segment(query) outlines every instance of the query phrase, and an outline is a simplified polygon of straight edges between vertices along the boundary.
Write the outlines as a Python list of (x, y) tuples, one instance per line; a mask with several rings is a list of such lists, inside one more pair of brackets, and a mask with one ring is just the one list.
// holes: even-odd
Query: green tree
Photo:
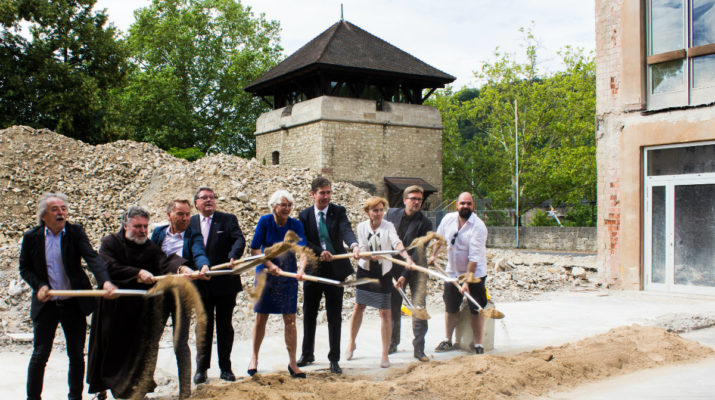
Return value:
[[(497, 61), (484, 63), (476, 75), (483, 83), (473, 99), (463, 90), (454, 94), (449, 90), (435, 97), (431, 102), (442, 112), (445, 129), (443, 135), (443, 154), (444, 188), (446, 196), (454, 196), (461, 191), (470, 190), (480, 198), (489, 198), (494, 208), (513, 208), (515, 204), (515, 136), (519, 139), (519, 190), (520, 214), (550, 199), (555, 204), (578, 204), (595, 200), (596, 186), (595, 141), (595, 64), (592, 57), (580, 50), (567, 47), (560, 52), (566, 70), (550, 74), (543, 74), (537, 69), (537, 44), (529, 31), (525, 30), (527, 62), (518, 63), (511, 55), (496, 53)], [(518, 118), (515, 135), (515, 99)]]
[(204, 152), (224, 152), (248, 157), (255, 155), (255, 141), (253, 137), (256, 119), (267, 107), (242, 89), (278, 62), (282, 48), (278, 45), (279, 23), (265, 20), (263, 15), (256, 17), (249, 8), (234, 0), (154, 0), (150, 6), (135, 11), (136, 21), (130, 28), (128, 39), (134, 67), (130, 75), (128, 87), (118, 94), (123, 105), (119, 123), (137, 140), (151, 142), (165, 149), (195, 147)]
[[(107, 15), (102, 11), (92, 11), (95, 0), (0, 0), (0, 102), (0, 126), (23, 124), (54, 130), (65, 135), (92, 143), (106, 142), (118, 138), (109, 127), (108, 118), (114, 105), (110, 93), (111, 89), (123, 86), (127, 53), (114, 27), (107, 25)], [(21, 33), (23, 25), (29, 29), (30, 40), (26, 39)]]

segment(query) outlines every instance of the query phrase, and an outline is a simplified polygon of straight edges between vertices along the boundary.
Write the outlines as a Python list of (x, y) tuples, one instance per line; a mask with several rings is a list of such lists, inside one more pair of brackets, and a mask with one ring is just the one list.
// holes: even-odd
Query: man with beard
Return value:
[[(452, 278), (456, 278), (460, 275), (467, 274), (481, 279), (478, 283), (463, 283), (459, 289), (449, 282), (444, 282), (445, 323), (446, 337), (435, 350), (441, 352), (453, 349), (452, 336), (457, 324), (459, 308), (464, 297), (463, 293), (467, 292), (484, 308), (487, 304), (487, 300), (485, 287), (486, 275), (486, 249), (487, 229), (482, 220), (473, 213), (474, 208), (473, 199), (470, 193), (464, 192), (457, 198), (457, 212), (447, 214), (442, 220), (438, 228), (437, 233), (443, 236), (447, 242), (447, 275)], [(470, 302), (471, 322), (474, 338), (474, 353), (483, 355), (484, 349), (481, 343), (483, 334), (484, 320), (476, 306)], [(435, 262), (440, 249), (440, 245), (435, 245), (429, 263)]]
[[(144, 298), (131, 296), (112, 300), (101, 300), (93, 317), (89, 348), (87, 378), (90, 393), (98, 393), (96, 399), (106, 399), (106, 390), (111, 389), (115, 398), (142, 398), (145, 393), (152, 391), (156, 385), (153, 379), (156, 356), (156, 346), (163, 330), (161, 323), (162, 313), (162, 296)], [(186, 260), (175, 255), (167, 257), (160, 247), (147, 238), (150, 213), (140, 207), (132, 205), (123, 216), (123, 225), (119, 232), (104, 237), (99, 250), (112, 280), (119, 288), (147, 290), (157, 281), (153, 276), (173, 273), (191, 274), (191, 269), (183, 265)]]
[[(151, 241), (157, 244), (167, 256), (174, 254), (187, 260), (186, 266), (194, 270), (203, 269), (199, 275), (199, 279), (209, 279), (203, 272), (209, 270), (209, 261), (205, 254), (203, 239), (201, 233), (193, 230), (189, 227), (189, 223), (191, 215), (191, 206), (189, 201), (184, 199), (171, 200), (167, 207), (167, 214), (170, 224), (156, 228), (152, 234)], [(180, 374), (179, 378), (180, 398), (187, 397), (191, 391), (191, 352), (188, 344), (190, 323), (190, 316), (184, 308), (180, 308), (180, 316), (177, 312), (172, 294), (167, 294), (164, 301), (163, 325), (170, 315), (174, 334), (177, 338), (174, 349)]]
[[(234, 331), (232, 320), (237, 294), (242, 290), (241, 277), (237, 275), (216, 276), (206, 282), (197, 282), (207, 319), (203, 346), (197, 348), (195, 383), (198, 384), (207, 382), (207, 371), (210, 367), (214, 327), (215, 320), (218, 363), (220, 371), (220, 379), (227, 381), (235, 381), (236, 377), (232, 371), (231, 355), (234, 338)], [(190, 230), (201, 233), (210, 265), (222, 264), (242, 257), (245, 247), (245, 240), (235, 215), (217, 211), (216, 196), (212, 188), (201, 185), (195, 192), (194, 203), (200, 214), (190, 217)]]
[(24, 234), (21, 249), (19, 263), (20, 274), (33, 290), (30, 314), (33, 325), (33, 350), (28, 367), (27, 384), (27, 400), (40, 400), (42, 391), (45, 367), (51, 352), (57, 327), (60, 323), (65, 336), (66, 349), (69, 362), (68, 379), (70, 400), (81, 400), (83, 391), (84, 359), (84, 348), (86, 333), (86, 317), (95, 309), (95, 300), (90, 298), (70, 298), (50, 295), (48, 290), (91, 289), (91, 283), (81, 267), (81, 259), (85, 260), (95, 277), (99, 286), (106, 290), (105, 298), (113, 298), (113, 293), (116, 288), (110, 281), (110, 277), (104, 264), (89, 242), (87, 235), (81, 226), (67, 223), (67, 197), (60, 193), (45, 193), (39, 200), (37, 210), (39, 225)]
[[(385, 219), (393, 223), (402, 242), (407, 246), (416, 238), (424, 236), (433, 229), (432, 222), (420, 211), (424, 197), (424, 189), (416, 184), (406, 188), (403, 192), (403, 198), (404, 208), (390, 208), (387, 212)], [(426, 290), (427, 274), (417, 271), (410, 271), (394, 264), (393, 267), (401, 271), (397, 286), (404, 287), (406, 283), (409, 284), (413, 305), (417, 307), (426, 307)], [(391, 300), (392, 336), (388, 352), (389, 354), (396, 353), (400, 338), (402, 296), (393, 288)], [(414, 338), (413, 343), (413, 356), (420, 361), (425, 362), (430, 359), (424, 354), (425, 336), (428, 328), (427, 321), (413, 317), (412, 322)], [(424, 253), (420, 254), (417, 248), (410, 251), (410, 257), (418, 264), (424, 264)]]

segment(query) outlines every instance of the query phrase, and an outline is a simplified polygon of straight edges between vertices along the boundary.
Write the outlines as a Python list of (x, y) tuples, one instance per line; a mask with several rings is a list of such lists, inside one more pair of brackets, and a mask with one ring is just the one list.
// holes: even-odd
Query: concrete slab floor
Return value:
[[(670, 295), (640, 292), (589, 291), (551, 293), (543, 295), (532, 301), (497, 304), (497, 308), (506, 314), (506, 318), (495, 324), (495, 348), (490, 354), (506, 355), (551, 345), (557, 345), (602, 333), (619, 326), (635, 324), (652, 325), (660, 317), (671, 315), (707, 315), (715, 319), (715, 298), (703, 296)], [(596, 383), (585, 385), (567, 393), (553, 393), (543, 399), (580, 399), (584, 400), (634, 398), (702, 399), (712, 398), (715, 391), (715, 357), (697, 363), (646, 370)], [(375, 313), (367, 313), (359, 334), (353, 360), (347, 361), (343, 358), (340, 363), (345, 374), (371, 374), (378, 380), (388, 376), (391, 369), (380, 369), (380, 339), (379, 320)], [(0, 399), (19, 399), (25, 396), (26, 370), (32, 348), (28, 347), (0, 349)], [(261, 349), (258, 368), (260, 373), (287, 373), (288, 358), (281, 329), (268, 333)], [(67, 360), (63, 347), (55, 347), (47, 365), (43, 394), (46, 399), (66, 398), (67, 390), (66, 376)], [(429, 323), (425, 351), (432, 360), (444, 360), (467, 353), (460, 351), (437, 353), (432, 351), (444, 337), (444, 320), (442, 304), (432, 304), (427, 307), (432, 317)], [(157, 383), (170, 385), (161, 389), (160, 398), (176, 394), (176, 366), (173, 349), (163, 346), (160, 350), (156, 373)], [(389, 356), (393, 367), (404, 367), (416, 361), (413, 357), (411, 323), (409, 318), (402, 317), (402, 342), (397, 353)], [(303, 369), (309, 376), (312, 371), (327, 371), (328, 334), (326, 324), (320, 324), (316, 333), (316, 363)], [(236, 340), (232, 353), (233, 369), (239, 379), (246, 376), (246, 369), (250, 355), (250, 340)], [(715, 347), (715, 327), (682, 334), (687, 338)], [(217, 384), (219, 372), (214, 349), (212, 367), (208, 372), (209, 380)], [(346, 318), (343, 322), (342, 345), (343, 352), (348, 340), (349, 322)], [(299, 321), (299, 353), (303, 327)]]

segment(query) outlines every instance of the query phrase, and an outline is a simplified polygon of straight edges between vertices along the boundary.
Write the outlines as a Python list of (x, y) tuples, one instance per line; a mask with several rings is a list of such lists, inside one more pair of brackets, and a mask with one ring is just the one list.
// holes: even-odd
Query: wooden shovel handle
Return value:
[[(333, 255), (333, 259), (336, 260), (352, 258), (353, 256), (352, 252), (348, 252), (348, 253)], [(359, 258), (365, 258), (373, 256), (373, 252), (362, 252), (359, 254)]]
[[(93, 290), (49, 290), (48, 293), (51, 296), (80, 297), (101, 297), (106, 294), (106, 290), (97, 289)], [(115, 290), (115, 294), (122, 296), (122, 295), (127, 296), (138, 296), (145, 295), (147, 291), (143, 290), (121, 289)]]
[[(436, 272), (422, 266), (417, 265), (412, 263), (411, 268), (414, 270), (416, 270), (446, 281), (452, 281), (445, 275), (437, 273)], [(405, 267), (409, 265), (407, 262), (401, 260), (386, 256), (380, 256), (383, 258), (394, 263)]]

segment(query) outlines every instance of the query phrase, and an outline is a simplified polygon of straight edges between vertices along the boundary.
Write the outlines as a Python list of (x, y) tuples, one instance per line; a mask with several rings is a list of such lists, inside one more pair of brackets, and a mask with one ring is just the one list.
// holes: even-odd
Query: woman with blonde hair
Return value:
[[(390, 365), (388, 355), (388, 351), (391, 335), (391, 307), (390, 302), (393, 283), (392, 262), (378, 257), (372, 257), (368, 259), (361, 258), (358, 262), (357, 279), (366, 277), (378, 279), (378, 283), (359, 286), (356, 290), (356, 302), (350, 322), (350, 338), (345, 357), (348, 360), (352, 359), (356, 347), (355, 340), (361, 325), (364, 311), (367, 306), (376, 307), (379, 311), (381, 322), (382, 356), (380, 366), (387, 369)], [(401, 251), (401, 255), (410, 266), (412, 261), (400, 240), (393, 224), (383, 219), (387, 206), (387, 200), (381, 197), (371, 197), (366, 200), (363, 208), (369, 219), (360, 223), (357, 227), (357, 235), (360, 252), (376, 251), (397, 249)]]

